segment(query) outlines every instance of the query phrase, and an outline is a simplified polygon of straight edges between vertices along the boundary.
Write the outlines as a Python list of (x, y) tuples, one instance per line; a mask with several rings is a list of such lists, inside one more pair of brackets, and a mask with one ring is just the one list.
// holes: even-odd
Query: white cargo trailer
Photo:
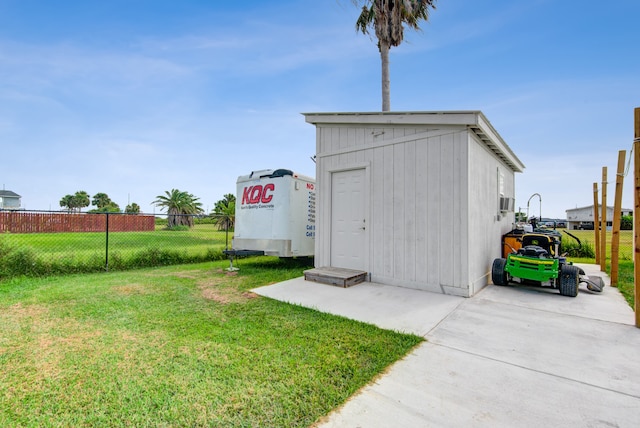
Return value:
[(315, 180), (286, 169), (253, 171), (248, 175), (238, 177), (235, 219), (235, 228), (232, 251), (226, 251), (232, 255), (262, 254), (283, 257), (294, 257), (313, 256), (315, 243), (315, 205), (316, 201)]

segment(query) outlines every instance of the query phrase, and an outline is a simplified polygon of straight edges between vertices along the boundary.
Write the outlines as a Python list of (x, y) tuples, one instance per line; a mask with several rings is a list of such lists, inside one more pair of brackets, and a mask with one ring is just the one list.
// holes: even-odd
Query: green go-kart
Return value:
[(577, 296), (580, 284), (583, 283), (589, 291), (601, 292), (605, 286), (601, 277), (588, 277), (582, 269), (567, 261), (565, 257), (559, 255), (560, 239), (556, 236), (539, 233), (527, 233), (522, 236), (522, 247), (508, 254), (506, 258), (494, 259), (491, 273), (493, 284), (498, 285), (507, 285), (512, 282), (527, 285), (533, 285), (558, 289), (561, 295), (573, 297)]

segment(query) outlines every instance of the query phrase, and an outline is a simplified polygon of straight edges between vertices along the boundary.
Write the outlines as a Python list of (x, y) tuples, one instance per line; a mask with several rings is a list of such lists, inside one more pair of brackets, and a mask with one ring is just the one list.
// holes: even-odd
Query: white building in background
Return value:
[[(567, 224), (567, 228), (571, 230), (585, 229), (590, 230), (594, 230), (594, 205), (587, 206), (566, 210)], [(607, 227), (612, 227), (614, 214), (614, 207), (607, 206), (607, 212), (606, 216), (607, 222)], [(633, 215), (633, 209), (622, 208), (622, 216)], [(601, 207), (599, 207), (599, 218), (601, 214)]]
[(515, 173), (523, 171), (524, 166), (480, 111), (441, 111), (437, 112), (305, 113), (306, 122), (316, 125), (316, 163), (317, 201), (315, 266), (345, 268), (366, 271), (373, 282), (470, 297), (488, 284), (493, 259), (501, 256), (501, 239), (514, 225)]
[(12, 191), (4, 190), (0, 190), (0, 210), (17, 210), (21, 209), (21, 196)]

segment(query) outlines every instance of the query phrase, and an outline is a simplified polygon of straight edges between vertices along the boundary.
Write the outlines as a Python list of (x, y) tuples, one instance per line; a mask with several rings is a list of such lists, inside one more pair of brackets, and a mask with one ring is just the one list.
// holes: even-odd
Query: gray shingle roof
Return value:
[(12, 191), (4, 190), (0, 190), (0, 197), (21, 197), (21, 196)]

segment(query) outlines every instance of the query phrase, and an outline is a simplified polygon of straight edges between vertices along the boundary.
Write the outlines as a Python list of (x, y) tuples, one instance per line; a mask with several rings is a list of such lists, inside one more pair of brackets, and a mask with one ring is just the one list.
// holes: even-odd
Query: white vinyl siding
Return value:
[[(514, 221), (512, 212), (505, 217), (499, 215), (497, 188), (498, 169), (503, 172), (506, 196), (514, 196), (514, 171), (463, 124), (456, 124), (454, 119), (441, 124), (397, 124), (391, 119), (377, 120), (373, 117), (353, 117), (346, 113), (347, 118), (332, 116), (325, 123), (323, 114), (308, 120), (317, 126), (318, 228), (316, 238), (316, 267), (330, 266), (329, 232), (331, 227), (330, 200), (330, 172), (364, 167), (368, 169), (369, 191), (367, 222), (369, 240), (368, 263), (371, 281), (464, 296), (470, 296), (486, 285), (492, 259), (500, 255), (502, 235), (510, 230)], [(506, 158), (518, 160), (510, 151)], [(465, 114), (463, 123), (473, 117)]]

